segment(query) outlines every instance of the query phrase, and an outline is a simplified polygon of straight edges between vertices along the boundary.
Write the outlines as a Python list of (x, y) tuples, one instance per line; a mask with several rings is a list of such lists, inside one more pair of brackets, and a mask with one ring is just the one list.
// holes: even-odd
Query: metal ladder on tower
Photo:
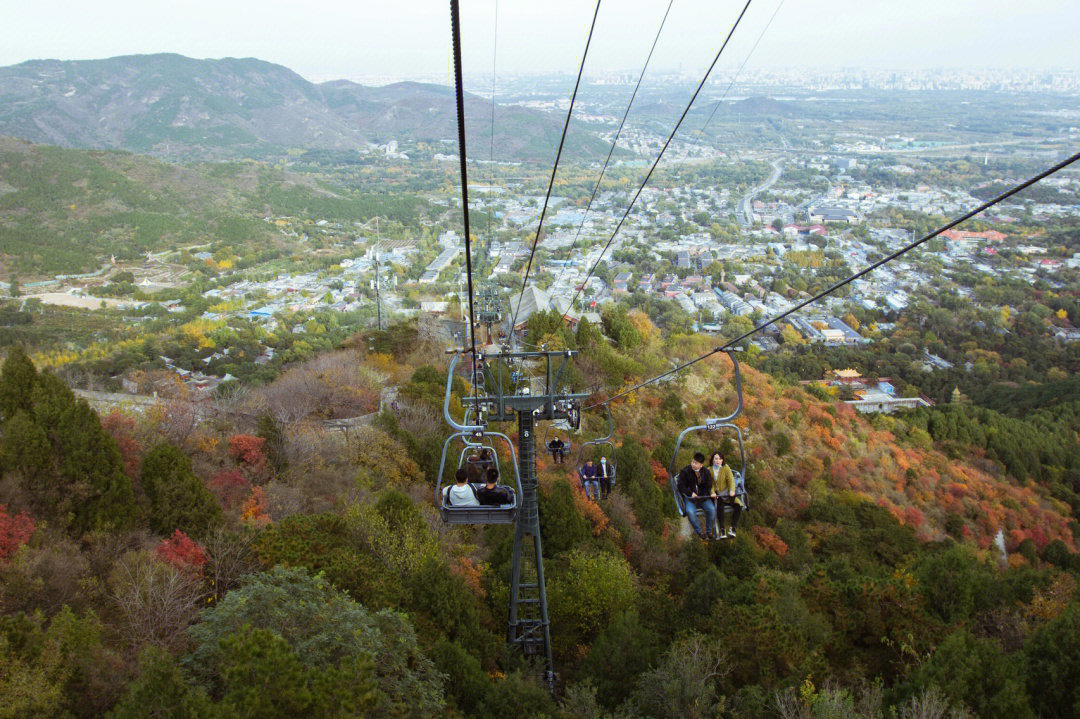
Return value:
[(554, 683), (554, 678), (547, 602), (537, 501), (538, 480), (535, 471), (535, 423), (531, 412), (518, 410), (520, 452), (519, 457), (523, 495), (515, 528), (507, 642), (519, 648), (526, 657), (543, 657), (545, 664), (545, 679), (551, 688)]

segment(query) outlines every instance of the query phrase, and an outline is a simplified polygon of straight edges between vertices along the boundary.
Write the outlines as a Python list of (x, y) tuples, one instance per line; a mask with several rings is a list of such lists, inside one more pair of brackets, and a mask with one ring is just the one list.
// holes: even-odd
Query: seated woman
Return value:
[(472, 484), (483, 482), (484, 472), (485, 465), (483, 465), (480, 458), (474, 454), (468, 458), (465, 464), (465, 468), (467, 473), (467, 481)]
[[(716, 496), (716, 515), (719, 539), (735, 538), (736, 534), (736, 529), (742, 509), (742, 502), (738, 495), (738, 490), (732, 469), (726, 463), (723, 456), (719, 451), (714, 451), (710, 458), (709, 470), (713, 477), (714, 481), (713, 485)], [(731, 507), (731, 527), (725, 532), (725, 507)]]
[(487, 470), (486, 483), (476, 491), (480, 506), (499, 506), (513, 504), (513, 495), (511, 491), (508, 487), (498, 487), (499, 473), (494, 467)]
[(562, 439), (557, 437), (548, 442), (548, 449), (552, 456), (555, 463), (562, 463), (564, 459), (565, 444)]
[(476, 490), (472, 485), (468, 483), (468, 471), (463, 467), (458, 469), (455, 475), (455, 484), (448, 487), (444, 493), (444, 504), (451, 507), (476, 507), (480, 505)]
[(615, 469), (613, 465), (607, 462), (606, 457), (602, 456), (600, 464), (596, 467), (600, 490), (601, 498), (607, 498), (610, 493), (612, 485), (615, 479)]

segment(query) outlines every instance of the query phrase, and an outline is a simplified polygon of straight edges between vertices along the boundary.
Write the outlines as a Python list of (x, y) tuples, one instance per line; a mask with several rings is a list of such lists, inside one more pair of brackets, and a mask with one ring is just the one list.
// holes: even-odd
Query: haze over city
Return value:
[[(0, 2), (0, 66), (32, 59), (86, 59), (172, 51), (197, 58), (254, 57), (286, 66), (314, 81), (333, 79), (449, 79), (450, 55), (445, 3), (420, 0), (397, 2), (224, 2), (149, 3), (133, 0), (104, 3), (34, 2)], [(747, 68), (865, 68), (907, 71), (933, 68), (1074, 69), (1080, 67), (1080, 44), (1074, 40), (1080, 22), (1080, 3), (1045, 0), (1022, 2), (977, 0), (890, 2), (759, 0), (752, 5), (720, 68), (731, 67), (743, 58), (773, 13), (777, 16)], [(577, 69), (593, 7), (575, 0), (533, 3), (504, 1), (498, 4), (498, 74), (566, 73)], [(654, 60), (654, 72), (698, 74), (707, 64), (744, 3), (726, 0), (676, 0)], [(660, 0), (624, 0), (602, 4), (586, 73), (591, 76), (638, 69), (667, 3)], [(467, 76), (490, 75), (497, 5), (495, 1), (468, 2), (463, 9), (463, 59)]]

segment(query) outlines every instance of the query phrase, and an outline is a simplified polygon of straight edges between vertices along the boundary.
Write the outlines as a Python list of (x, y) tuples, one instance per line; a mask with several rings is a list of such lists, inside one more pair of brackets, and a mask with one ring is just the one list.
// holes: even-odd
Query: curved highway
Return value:
[(752, 203), (754, 198), (759, 194), (772, 187), (779, 179), (783, 171), (782, 160), (778, 159), (771, 162), (773, 171), (764, 183), (750, 190), (749, 193), (742, 197), (737, 205), (736, 216), (740, 225), (744, 230), (753, 224), (752, 215)]

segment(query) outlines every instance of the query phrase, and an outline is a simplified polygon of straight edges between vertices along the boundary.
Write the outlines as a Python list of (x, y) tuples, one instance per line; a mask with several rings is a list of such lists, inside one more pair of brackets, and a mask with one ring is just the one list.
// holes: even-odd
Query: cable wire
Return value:
[(597, 267), (630, 213), (674, 137), (703, 87), (753, 0), (748, 0), (732, 26), (722, 45), (690, 99), (674, 128), (662, 147), (656, 159), (635, 194), (619, 222), (604, 246), (599, 256), (575, 294), (568, 308), (572, 309), (577, 297), (582, 293)]
[[(490, 193), (494, 190), (495, 176), (495, 171), (493, 158), (494, 148), (495, 107), (496, 87), (497, 47), (498, 13), (498, 0), (495, 0), (493, 38), (492, 82), (491, 91), (491, 104), (489, 157), (490, 181), (488, 192)], [(493, 242), (492, 229), (492, 217), (493, 211), (489, 200), (486, 207), (487, 219), (487, 251), (483, 256), (490, 263), (491, 247)]]
[(464, 233), (465, 237), (465, 253), (469, 300), (469, 334), (472, 359), (472, 382), (475, 393), (476, 381), (476, 352), (474, 298), (472, 271), (466, 149), (466, 142), (460, 33), (459, 0), (450, 0), (452, 33), (452, 44), (455, 80), (462, 197)]
[(730, 91), (771, 25), (776, 16), (783, 5), (785, 0), (780, 0), (776, 8), (755, 42), (736, 72), (699, 132), (704, 133), (711, 122), (718, 109), (727, 97)]
[[(571, 257), (580, 236), (588, 214), (603, 179), (633, 103), (640, 88), (644, 76), (658, 42), (661, 33), (674, 1), (670, 0), (668, 5), (625, 111), (621, 119), (610, 148), (589, 199), (574, 239), (567, 255), (567, 260)], [(566, 266), (564, 265), (555, 283), (557, 286), (565, 274)]]
[(858, 272), (836, 283), (825, 290), (777, 315), (737, 337), (694, 359), (681, 364), (668, 371), (639, 383), (603, 401), (592, 404), (583, 409), (589, 409), (611, 402), (655, 382), (679, 372), (715, 354), (728, 350), (740, 342), (811, 304), (819, 300), (887, 263), (892, 261), (948, 230), (996, 205), (1014, 195), (1080, 160), (1080, 151), (1050, 168), (1038, 174), (955, 219)]
[(536, 249), (540, 238), (543, 224), (566, 137), (582, 75), (586, 58), (593, 34), (601, 0), (597, 0), (597, 2), (578, 73), (558, 148), (541, 213), (535, 238), (532, 247), (518, 300), (513, 316), (511, 326), (511, 333), (516, 325), (516, 321), (527, 283)]

